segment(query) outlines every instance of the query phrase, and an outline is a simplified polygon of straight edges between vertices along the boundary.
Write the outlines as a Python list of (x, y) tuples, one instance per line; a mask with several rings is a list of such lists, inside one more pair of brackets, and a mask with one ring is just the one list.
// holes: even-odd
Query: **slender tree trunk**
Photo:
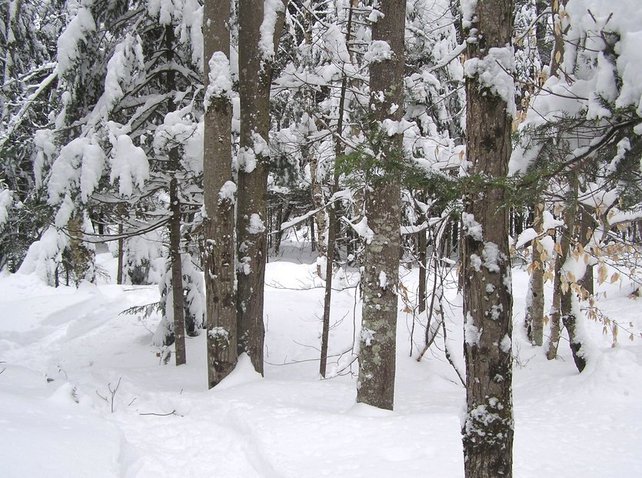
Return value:
[(556, 358), (561, 334), (560, 307), (561, 285), (561, 274), (562, 258), (559, 249), (555, 259), (554, 274), (553, 295), (550, 316), (551, 325), (549, 341), (546, 355), (548, 360), (552, 360)]
[[(311, 188), (312, 204), (315, 209), (321, 209), (314, 216), (317, 227), (316, 228), (318, 233), (317, 246), (318, 255), (320, 258), (327, 257), (327, 237), (323, 237), (326, 232), (327, 220), (326, 215), (326, 211), (322, 209), (324, 201), (321, 178), (318, 178), (318, 159), (314, 154), (310, 156), (309, 162), (311, 181)], [(325, 271), (318, 270), (317, 275), (322, 278)]]
[(276, 53), (283, 22), (285, 6), (278, 12), (272, 39), (261, 39), (261, 27), (264, 20), (264, 5), (270, 5), (261, 0), (239, 0), (239, 89), (241, 109), (240, 149), (239, 154), (237, 228), (239, 268), (237, 275), (237, 319), (239, 352), (247, 352), (256, 371), (263, 374), (264, 324), (263, 320), (264, 300), (264, 280), (267, 255), (267, 236), (265, 224), (267, 220), (267, 187), (269, 152), (269, 98), (272, 72), (271, 63), (272, 59), (263, 49), (265, 44), (271, 41)]
[(230, 41), (229, 23), (230, 13), (230, 0), (206, 0), (204, 7), (204, 21), (203, 28), (204, 38), (205, 74), (209, 103), (205, 116), (204, 153), (203, 175), (204, 179), (205, 233), (204, 256), (206, 296), (206, 315), (209, 389), (214, 387), (234, 369), (237, 361), (237, 329), (235, 283), (234, 198), (236, 186), (232, 181), (231, 124), (232, 117), (231, 92), (231, 73), (229, 67)]
[[(543, 342), (544, 308), (544, 262), (542, 256), (542, 244), (539, 238), (534, 238), (532, 245), (532, 254), (531, 269), (527, 302), (527, 308), (525, 316), (525, 320), (528, 336), (533, 345), (542, 346)], [(543, 219), (544, 205), (540, 202), (535, 205), (534, 228), (538, 235), (543, 234)]]
[(377, 7), (383, 15), (372, 25), (372, 42), (381, 41), (389, 45), (392, 54), (383, 58), (373, 60), (370, 65), (370, 98), (371, 112), (369, 137), (379, 172), (371, 171), (371, 180), (366, 198), (366, 211), (369, 227), (373, 233), (372, 240), (367, 244), (361, 283), (363, 292), (362, 327), (360, 342), (357, 402), (385, 409), (393, 409), (396, 359), (396, 329), (398, 309), (397, 289), (399, 272), (401, 203), (398, 165), (403, 159), (402, 134), (398, 133), (391, 136), (381, 128), (383, 120), (400, 121), (404, 113), (404, 41), (406, 2), (402, 0), (398, 2), (380, 2)]
[(553, 27), (554, 41), (553, 52), (551, 56), (550, 72), (550, 76), (557, 76), (564, 58), (564, 33), (562, 20), (560, 16), (561, 11), (565, 8), (568, 0), (551, 0), (551, 9), (553, 16)]
[[(176, 174), (180, 167), (179, 152), (177, 148), (169, 150), (169, 169), (171, 178), (169, 186), (170, 216), (169, 226), (170, 240), (169, 254), (171, 263), (173, 312), (174, 322), (175, 350), (175, 360), (177, 366), (186, 363), (184, 301), (180, 244), (181, 238), (181, 214), (178, 181)], [(165, 27), (165, 46), (167, 53), (167, 60), (170, 65), (173, 60), (174, 36), (173, 26), (169, 25)], [(171, 94), (176, 88), (174, 69), (169, 69), (166, 74), (166, 91)], [(176, 111), (176, 106), (170, 95), (167, 108), (168, 112)]]
[[(462, 241), (463, 309), (465, 320), (465, 339), (464, 348), (466, 367), (467, 412), (462, 430), (465, 474), (467, 478), (512, 477), (513, 416), (512, 409), (512, 300), (510, 258), (508, 243), (509, 213), (503, 188), (490, 183), (464, 198)], [(467, 105), (467, 160), (472, 164), (470, 174), (491, 179), (506, 178), (511, 149), (511, 117), (508, 113), (508, 102), (485, 87), (482, 79), (475, 75), (466, 78)], [(489, 60), (486, 56), (491, 48), (510, 48), (512, 32), (513, 2), (509, 0), (484, 0), (478, 2), (468, 30), (468, 62)]]
[(564, 270), (564, 265), (567, 264), (571, 256), (571, 245), (575, 236), (575, 229), (576, 223), (578, 183), (576, 173), (572, 172), (569, 175), (569, 195), (564, 216), (564, 220), (566, 229), (563, 233), (561, 241), (561, 256), (563, 263), (561, 273), (561, 283), (560, 306), (561, 320), (568, 332), (571, 350), (575, 364), (579, 372), (582, 372), (586, 365), (586, 361), (582, 352), (582, 344), (577, 332), (577, 319), (573, 305), (574, 300), (577, 300), (571, 283), (577, 279), (569, 276), (567, 271)]
[(118, 228), (118, 233), (120, 236), (117, 242), (117, 284), (123, 284), (124, 254), (124, 239), (122, 238), (123, 230), (123, 225), (119, 223)]
[[(426, 309), (427, 291), (426, 293), (427, 285), (427, 262), (428, 232), (426, 228), (418, 233), (417, 241), (419, 269), (418, 292), (418, 310), (419, 314), (423, 313)], [(428, 220), (426, 216), (423, 212), (420, 216), (420, 223)], [(425, 200), (423, 193), (420, 196), (422, 201)]]
[[(580, 215), (579, 242), (584, 245), (589, 241), (593, 233), (593, 220), (592, 216), (586, 207), (582, 207)], [(586, 291), (590, 295), (594, 295), (594, 269), (593, 265), (587, 264), (586, 272), (579, 283)]]
[(172, 286), (171, 290), (172, 294), (174, 325), (175, 347), (175, 354), (176, 366), (181, 365), (186, 363), (185, 329), (184, 308), (184, 300), (182, 282), (182, 268), (180, 246), (180, 230), (181, 226), (180, 207), (180, 202), (178, 194), (178, 182), (175, 176), (170, 179), (170, 212), (171, 214), (169, 226), (170, 232), (170, 254), (172, 281)]
[[(326, 258), (324, 306), (323, 312), (321, 345), (320, 366), (320, 375), (325, 378), (326, 374), (330, 321), (332, 290), (333, 268), (335, 253), (338, 224), (337, 209), (337, 204), (333, 203), (328, 209), (328, 228), (325, 254)], [(341, 138), (343, 131), (344, 115), (347, 85), (348, 79), (344, 72), (343, 74), (341, 84), (338, 113), (337, 128), (335, 142), (335, 168), (333, 174), (333, 183), (331, 187), (331, 196), (337, 193), (339, 189), (340, 174), (336, 166), (336, 160), (344, 154), (344, 147)], [(346, 38), (346, 44), (350, 44), (352, 26), (353, 10), (353, 2), (351, 2), (349, 7)]]

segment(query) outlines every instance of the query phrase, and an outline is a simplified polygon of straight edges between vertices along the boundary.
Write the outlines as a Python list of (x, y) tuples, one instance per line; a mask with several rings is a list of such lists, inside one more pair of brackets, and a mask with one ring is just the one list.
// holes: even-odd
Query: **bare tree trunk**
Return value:
[[(333, 268), (335, 255), (338, 220), (335, 202), (328, 209), (328, 228), (325, 254), (326, 259), (324, 303), (322, 326), (320, 365), (320, 375), (325, 378), (326, 374), (330, 321), (332, 290)], [(331, 196), (337, 193), (339, 189), (340, 174), (336, 166), (336, 162), (344, 153), (344, 148), (341, 138), (343, 131), (344, 116), (347, 82), (347, 76), (343, 73), (340, 92), (337, 127), (335, 142), (335, 167), (333, 175), (333, 183), (331, 189)], [(351, 2), (349, 7), (346, 38), (346, 44), (350, 44), (352, 26), (353, 12), (353, 3)]]
[(548, 360), (552, 360), (556, 358), (559, 344), (561, 331), (560, 310), (561, 282), (561, 274), (562, 258), (558, 251), (555, 259), (553, 293), (552, 304), (550, 314), (551, 327), (548, 347), (546, 355)]
[[(492, 180), (506, 178), (511, 149), (511, 117), (508, 112), (507, 100), (495, 94), (475, 75), (466, 78), (467, 105), (467, 160), (472, 164), (470, 174), (491, 180), (478, 191), (472, 192), (465, 197), (462, 237), (463, 311), (465, 319), (465, 344), (467, 410), (462, 432), (463, 438), (465, 477), (470, 478), (512, 477), (513, 417), (512, 404), (512, 300), (510, 258), (508, 243), (508, 209), (503, 188), (492, 184)], [(512, 32), (513, 4), (512, 0), (487, 0), (478, 2), (468, 30), (468, 61), (490, 61), (486, 57), (491, 48), (510, 48)]]
[[(321, 209), (313, 216), (317, 226), (317, 248), (319, 257), (327, 257), (327, 239), (323, 237), (326, 232), (326, 211), (322, 209), (324, 202), (322, 186), (321, 180), (318, 177), (318, 160), (315, 155), (311, 155), (310, 158), (309, 163), (311, 179), (311, 186), (312, 204), (315, 209)], [(322, 278), (323, 278), (324, 271), (318, 270), (317, 275)]]
[(571, 350), (575, 364), (579, 372), (582, 372), (586, 365), (586, 361), (582, 352), (582, 345), (581, 340), (578, 336), (576, 329), (578, 319), (573, 308), (574, 295), (575, 293), (571, 283), (576, 279), (568, 275), (568, 272), (564, 271), (564, 266), (571, 257), (571, 245), (575, 236), (578, 183), (576, 174), (572, 171), (569, 175), (569, 194), (564, 215), (564, 219), (566, 230), (562, 235), (561, 244), (561, 256), (562, 260), (560, 306), (561, 320), (568, 332)]
[(406, 1), (402, 0), (398, 2), (380, 2), (378, 8), (383, 15), (372, 26), (373, 42), (379, 41), (388, 43), (392, 54), (372, 61), (370, 65), (370, 98), (371, 112), (369, 137), (379, 173), (372, 174), (366, 199), (366, 211), (369, 228), (373, 231), (372, 239), (366, 246), (365, 259), (361, 282), (363, 293), (362, 324), (359, 358), (359, 381), (356, 401), (384, 409), (393, 409), (396, 360), (396, 329), (398, 309), (398, 297), (397, 292), (399, 271), (401, 206), (399, 164), (403, 159), (402, 134), (389, 135), (381, 126), (384, 120), (400, 121), (404, 113), (404, 40)]
[[(532, 245), (532, 255), (531, 268), (527, 301), (527, 308), (525, 316), (525, 320), (528, 336), (533, 345), (542, 346), (543, 342), (544, 308), (544, 262), (542, 258), (542, 244), (539, 238), (534, 238)], [(543, 233), (543, 221), (544, 203), (538, 202), (535, 206), (534, 211), (535, 215), (534, 222), (534, 229), (539, 236)]]
[(123, 232), (123, 225), (119, 223), (118, 230), (119, 238), (117, 242), (117, 284), (123, 284), (124, 252), (124, 240), (122, 236)]
[(256, 371), (263, 374), (264, 324), (263, 320), (264, 300), (264, 280), (267, 255), (267, 233), (265, 225), (267, 218), (267, 187), (269, 152), (269, 99), (272, 71), (271, 63), (272, 59), (260, 46), (271, 40), (275, 53), (278, 48), (278, 40), (282, 29), (285, 6), (278, 12), (272, 39), (261, 39), (261, 27), (264, 20), (264, 4), (264, 0), (239, 0), (239, 89), (241, 109), (240, 149), (239, 154), (237, 228), (239, 268), (237, 275), (237, 319), (239, 352), (247, 352)]
[[(176, 174), (180, 166), (178, 149), (174, 148), (169, 151), (169, 169), (171, 178), (169, 186), (170, 216), (169, 226), (170, 240), (169, 254), (171, 263), (173, 312), (175, 344), (175, 360), (177, 366), (186, 363), (185, 327), (184, 310), (184, 301), (180, 244), (181, 238), (181, 215), (178, 182)], [(165, 29), (165, 44), (167, 60), (170, 65), (173, 60), (174, 36), (173, 26), (169, 25)], [(173, 93), (176, 87), (174, 69), (168, 69), (166, 76), (166, 92)], [(176, 106), (170, 94), (167, 108), (168, 112), (176, 111)]]
[[(230, 12), (230, 0), (205, 0), (203, 26), (206, 86), (210, 101), (205, 115), (204, 158), (203, 172), (204, 180), (205, 231), (204, 256), (206, 296), (206, 316), (208, 363), (208, 387), (213, 388), (234, 369), (237, 361), (237, 331), (235, 283), (234, 198), (236, 186), (232, 181), (231, 125), (232, 116), (231, 93), (231, 74), (229, 68), (230, 40), (229, 24)], [(210, 70), (209, 59), (215, 71)]]
[(562, 20), (560, 16), (561, 10), (565, 8), (568, 0), (551, 0), (551, 9), (553, 16), (553, 27), (554, 41), (553, 52), (551, 56), (550, 76), (557, 76), (564, 58), (564, 39), (563, 37), (564, 33)]

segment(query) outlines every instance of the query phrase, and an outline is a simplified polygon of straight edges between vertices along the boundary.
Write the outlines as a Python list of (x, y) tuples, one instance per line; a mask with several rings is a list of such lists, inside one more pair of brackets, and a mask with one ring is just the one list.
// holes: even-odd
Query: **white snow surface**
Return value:
[[(108, 274), (99, 285), (49, 288), (34, 274), (0, 274), (0, 459), (3, 478), (34, 477), (266, 477), (433, 477), (451, 478), (464, 477), (459, 415), (466, 394), (443, 354), (443, 340), (419, 362), (408, 356), (411, 314), (399, 313), (395, 412), (383, 412), (364, 405), (355, 406), (356, 375), (335, 376), (352, 358), (338, 355), (365, 334), (352, 330), (357, 273), (349, 270), (337, 277), (331, 318), (329, 379), (319, 381), (317, 356), (323, 289), (319, 278), (310, 273), (315, 258), (298, 244), (284, 240), (281, 257), (270, 260), (266, 274), (266, 378), (256, 375), (247, 357), (241, 357), (235, 371), (215, 389), (207, 391), (205, 334), (187, 340), (187, 366), (163, 365), (150, 338), (160, 317), (139, 318), (118, 314), (127, 307), (158, 301), (157, 286), (114, 285), (115, 261), (110, 254), (98, 254), (99, 265)], [(565, 477), (569, 478), (642, 477), (642, 345), (639, 301), (628, 297), (635, 287), (629, 283), (604, 285), (599, 287), (599, 307), (636, 335), (632, 342), (621, 332), (618, 346), (611, 348), (611, 337), (602, 335), (601, 325), (587, 320), (583, 331), (594, 343), (586, 371), (577, 374), (566, 343), (562, 340), (559, 360), (546, 361), (542, 349), (530, 346), (522, 333), (523, 306), (528, 276), (521, 270), (514, 270), (515, 323), (512, 342), (506, 337), (498, 346), (517, 354), (514, 372), (515, 438), (514, 476), (518, 478)], [(456, 290), (445, 289), (451, 306), (445, 309), (448, 332), (447, 346), (457, 367), (462, 367), (463, 320)], [(401, 269), (401, 279), (409, 290), (416, 290), (417, 270)], [(414, 356), (422, 345), (423, 327), (418, 326)], [(357, 302), (356, 324), (361, 319)]]

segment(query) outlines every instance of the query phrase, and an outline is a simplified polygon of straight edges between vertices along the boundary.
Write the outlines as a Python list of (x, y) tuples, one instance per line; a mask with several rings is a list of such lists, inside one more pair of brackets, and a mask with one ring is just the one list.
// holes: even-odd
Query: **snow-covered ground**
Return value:
[[(344, 274), (336, 279), (330, 344), (334, 379), (318, 379), (318, 353), (323, 292), (310, 257), (285, 244), (286, 257), (268, 264), (266, 302), (266, 377), (256, 376), (247, 358), (242, 358), (234, 374), (213, 391), (206, 388), (204, 336), (188, 339), (188, 364), (179, 368), (161, 363), (160, 350), (150, 344), (157, 317), (143, 320), (118, 313), (127, 308), (156, 301), (159, 295), (155, 286), (116, 286), (107, 278), (99, 286), (49, 288), (30, 275), (2, 275), (0, 284), (0, 477), (45, 477), (271, 477), (456, 477), (464, 475), (459, 426), (465, 391), (444, 355), (441, 337), (419, 363), (409, 356), (412, 314), (399, 314), (397, 382), (395, 412), (384, 412), (355, 404), (355, 377), (350, 374), (351, 346), (361, 307), (355, 300), (354, 275)], [(602, 324), (590, 323), (586, 327), (592, 342), (588, 369), (578, 375), (565, 342), (560, 345), (560, 359), (548, 362), (542, 351), (527, 344), (521, 326), (527, 274), (515, 269), (515, 466), (515, 477), (621, 478), (642, 476), (642, 322), (639, 299), (628, 297), (634, 288), (628, 284), (613, 284), (600, 289), (600, 308), (634, 335), (632, 342), (622, 328), (615, 348), (610, 334), (602, 335)], [(461, 368), (461, 321), (449, 318), (449, 347)], [(415, 290), (417, 271), (402, 271), (409, 291)], [(115, 267), (109, 254), (98, 256), (107, 273)], [(414, 357), (422, 343), (423, 329), (416, 325)], [(450, 315), (456, 318), (458, 299), (452, 290)]]

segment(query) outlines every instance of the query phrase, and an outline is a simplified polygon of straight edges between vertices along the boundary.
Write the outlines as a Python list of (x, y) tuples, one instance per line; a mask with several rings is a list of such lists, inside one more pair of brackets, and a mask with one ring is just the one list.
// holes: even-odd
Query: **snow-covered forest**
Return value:
[(642, 8), (636, 0), (0, 0), (0, 477), (467, 477), (642, 477), (642, 157)]

